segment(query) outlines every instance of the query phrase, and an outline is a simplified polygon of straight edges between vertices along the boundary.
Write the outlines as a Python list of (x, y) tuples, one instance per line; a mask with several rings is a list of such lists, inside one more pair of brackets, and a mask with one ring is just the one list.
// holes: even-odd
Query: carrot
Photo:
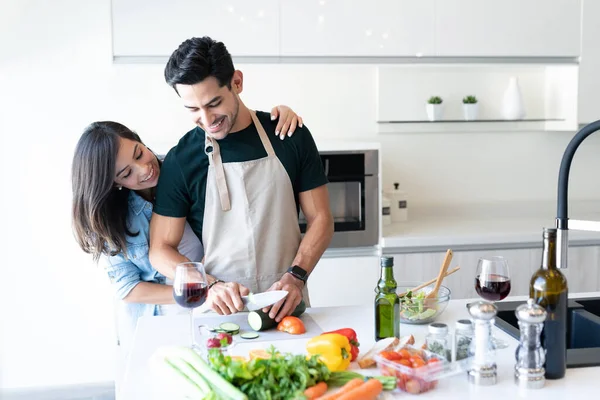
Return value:
[(353, 389), (342, 396), (337, 400), (375, 400), (379, 394), (383, 391), (383, 385), (379, 380), (375, 379), (369, 379), (368, 381)]
[(355, 388), (362, 385), (364, 381), (362, 378), (354, 378), (349, 381), (337, 391), (318, 398), (318, 400), (334, 400), (338, 399), (346, 393), (351, 391)]
[(304, 395), (306, 396), (308, 400), (312, 400), (318, 398), (318, 397), (323, 395), (327, 392), (328, 388), (327, 383), (323, 381), (318, 383), (313, 386), (308, 388), (304, 391)]

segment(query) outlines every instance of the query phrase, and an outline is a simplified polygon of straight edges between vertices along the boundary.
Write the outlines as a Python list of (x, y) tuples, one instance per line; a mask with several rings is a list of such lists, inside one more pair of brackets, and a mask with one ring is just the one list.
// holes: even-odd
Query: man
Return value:
[[(330, 242), (333, 232), (333, 220), (329, 207), (327, 181), (317, 148), (307, 127), (300, 127), (290, 139), (278, 140), (275, 125), (267, 113), (250, 111), (239, 97), (243, 89), (243, 73), (234, 69), (231, 57), (223, 43), (205, 37), (188, 39), (172, 54), (165, 68), (165, 79), (176, 91), (197, 127), (186, 134), (168, 154), (162, 166), (150, 234), (150, 258), (154, 268), (172, 278), (176, 264), (188, 260), (176, 251), (187, 220), (198, 237), (202, 238), (205, 252), (204, 262), (209, 282), (208, 305), (219, 314), (230, 314), (243, 310), (241, 295), (279, 289), (288, 290), (288, 297), (269, 308), (269, 315), (278, 321), (290, 314), (303, 298), (309, 304), (306, 280)], [(299, 206), (307, 219), (307, 231), (303, 239), (298, 222)]]

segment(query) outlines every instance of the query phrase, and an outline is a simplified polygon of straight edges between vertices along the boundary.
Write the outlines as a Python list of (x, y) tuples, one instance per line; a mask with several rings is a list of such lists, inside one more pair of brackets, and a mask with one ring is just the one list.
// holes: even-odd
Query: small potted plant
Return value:
[(476, 97), (472, 95), (469, 95), (464, 97), (462, 101), (463, 103), (463, 109), (464, 119), (467, 121), (472, 121), (477, 119), (478, 113), (478, 101)]
[(428, 100), (426, 107), (426, 110), (429, 121), (438, 121), (442, 119), (443, 111), (443, 101), (441, 97), (437, 96), (431, 96)]

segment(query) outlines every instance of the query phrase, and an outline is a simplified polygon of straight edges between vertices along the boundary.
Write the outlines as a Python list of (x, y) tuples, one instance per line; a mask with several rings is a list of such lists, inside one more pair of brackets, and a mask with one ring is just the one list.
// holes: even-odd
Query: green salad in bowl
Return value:
[(429, 299), (425, 298), (434, 288), (434, 283), (415, 292), (411, 291), (411, 289), (420, 285), (420, 282), (407, 282), (398, 285), (397, 292), (399, 293), (400, 305), (400, 316), (401, 322), (412, 324), (427, 324), (433, 322), (446, 308), (450, 299), (451, 290), (444, 286), (440, 286), (437, 297)]

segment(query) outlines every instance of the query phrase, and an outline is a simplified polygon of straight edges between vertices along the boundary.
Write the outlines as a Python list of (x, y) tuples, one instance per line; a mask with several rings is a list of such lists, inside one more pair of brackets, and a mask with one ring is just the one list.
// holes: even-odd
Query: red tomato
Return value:
[(405, 386), (406, 386), (406, 390), (408, 393), (415, 394), (419, 394), (421, 391), (421, 385), (418, 380), (414, 379), (409, 379), (411, 380), (407, 380)]
[(402, 349), (398, 351), (398, 353), (402, 359), (409, 359), (411, 357), (411, 353), (406, 349)]
[(423, 360), (419, 358), (415, 358), (413, 362), (412, 363), (412, 367), (415, 368), (419, 368), (425, 366), (426, 364)]
[(405, 359), (400, 359), (402, 360), (396, 360), (395, 362), (398, 364), (405, 366), (409, 368), (412, 368), (412, 364), (409, 360)]
[(402, 390), (405, 391), (405, 383), (406, 381), (403, 375), (401, 374), (400, 373), (397, 377), (397, 387)]
[(398, 353), (397, 353), (393, 351), (384, 351), (380, 353), (380, 356), (384, 358), (385, 359), (392, 361), (394, 360), (398, 360), (401, 358)]

